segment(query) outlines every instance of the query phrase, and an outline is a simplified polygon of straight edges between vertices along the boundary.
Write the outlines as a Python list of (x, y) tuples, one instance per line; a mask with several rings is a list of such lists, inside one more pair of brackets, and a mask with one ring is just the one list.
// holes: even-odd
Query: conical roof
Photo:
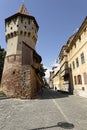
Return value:
[(32, 19), (33, 19), (38, 29), (39, 29), (38, 23), (37, 22), (34, 16), (30, 15), (27, 10), (25, 6), (24, 5), (23, 3), (15, 14), (5, 19), (5, 23), (6, 22), (10, 20), (15, 17), (25, 15), (23, 16), (28, 17)]
[(23, 3), (18, 10), (17, 13), (24, 14), (25, 15), (29, 15), (29, 14), (25, 6), (24, 5)]

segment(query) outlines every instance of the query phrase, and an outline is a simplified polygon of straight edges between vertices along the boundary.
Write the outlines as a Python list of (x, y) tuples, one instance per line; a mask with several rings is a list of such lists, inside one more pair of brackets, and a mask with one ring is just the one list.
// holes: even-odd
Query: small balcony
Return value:
[(69, 74), (69, 72), (68, 63), (66, 61), (61, 67), (60, 71), (60, 75), (62, 76), (66, 76), (65, 75)]
[(64, 63), (68, 62), (68, 57), (66, 56), (65, 55), (63, 59), (60, 63), (60, 66), (63, 66)]

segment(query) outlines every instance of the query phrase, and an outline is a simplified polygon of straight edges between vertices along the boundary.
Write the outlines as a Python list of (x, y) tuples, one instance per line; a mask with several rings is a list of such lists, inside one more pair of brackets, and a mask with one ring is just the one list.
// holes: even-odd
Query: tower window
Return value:
[(30, 32), (28, 32), (28, 36), (30, 36)]
[(11, 26), (11, 31), (13, 29)]
[(14, 35), (15, 37), (17, 34), (15, 30)]
[(26, 36), (26, 34), (28, 33), (24, 32), (24, 36)]
[(15, 75), (15, 71), (14, 70), (12, 74)]
[(25, 28), (27, 27), (25, 26), (24, 26)]
[(19, 27), (19, 25), (16, 26)]
[(10, 38), (10, 34), (6, 35), (9, 37), (7, 38)]
[(23, 33), (23, 31), (20, 31), (21, 36)]

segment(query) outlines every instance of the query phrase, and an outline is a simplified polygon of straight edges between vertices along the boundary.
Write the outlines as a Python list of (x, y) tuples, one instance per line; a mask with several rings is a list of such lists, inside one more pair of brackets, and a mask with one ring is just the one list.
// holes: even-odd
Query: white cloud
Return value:
[(79, 29), (80, 28), (77, 28), (72, 32), (76, 33)]
[(45, 77), (48, 78), (49, 78), (50, 74), (50, 70), (48, 68), (47, 71), (45, 73)]
[(52, 68), (55, 64), (57, 59), (53, 60), (55, 61), (49, 63), (49, 67), (44, 66), (45, 69), (46, 67), (47, 71), (45, 73), (45, 78), (48, 79), (50, 75), (50, 71), (52, 71)]
[(43, 67), (47, 69), (45, 73), (45, 78), (48, 79), (50, 75), (50, 71), (53, 71), (51, 69), (45, 66)]

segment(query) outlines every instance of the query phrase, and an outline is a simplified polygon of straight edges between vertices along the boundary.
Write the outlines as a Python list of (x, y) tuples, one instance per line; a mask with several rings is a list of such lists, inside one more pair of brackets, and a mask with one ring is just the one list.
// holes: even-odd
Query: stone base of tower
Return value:
[(24, 65), (24, 67), (21, 63), (21, 56), (20, 56), (15, 55), (11, 56), (5, 58), (5, 63), (2, 79), (1, 85), (4, 92), (8, 97), (22, 98), (26, 98), (30, 99), (34, 97), (40, 90), (42, 86), (42, 82), (41, 84), (40, 81), (36, 73), (34, 68), (30, 65)]

